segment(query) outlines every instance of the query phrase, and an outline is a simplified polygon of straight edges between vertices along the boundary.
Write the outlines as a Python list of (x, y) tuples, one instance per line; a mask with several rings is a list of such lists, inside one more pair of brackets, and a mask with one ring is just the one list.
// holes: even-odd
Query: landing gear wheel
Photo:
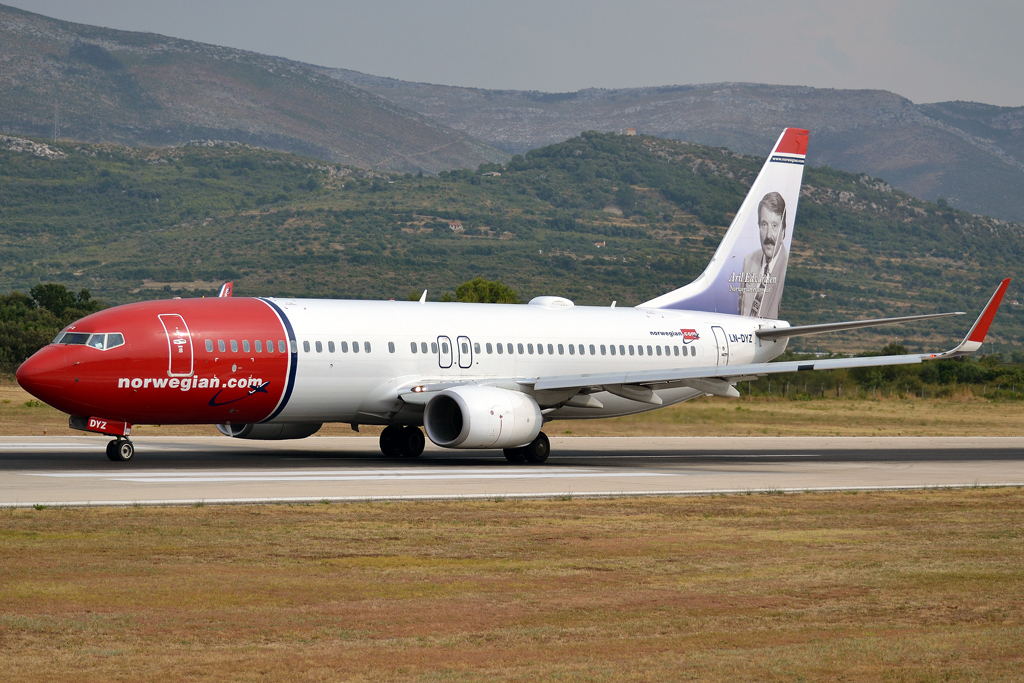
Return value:
[(380, 436), (379, 444), (381, 452), (387, 457), (398, 457), (402, 455), (400, 447), (400, 443), (402, 439), (402, 428), (395, 426), (386, 426)]
[(527, 459), (524, 452), (524, 447), (516, 447), (514, 448), (509, 448), (503, 449), (504, 456), (509, 462), (517, 464), (522, 463)]
[(537, 464), (544, 463), (547, 459), (550, 453), (550, 443), (548, 437), (541, 431), (536, 438), (531, 443), (524, 447), (524, 455), (527, 462)]
[(424, 450), (425, 444), (425, 438), (421, 430), (417, 427), (408, 426), (404, 428), (400, 434), (399, 445), (400, 453), (403, 457), (410, 458), (416, 458), (420, 456)]
[(113, 461), (127, 461), (131, 460), (134, 454), (134, 446), (128, 439), (123, 440), (114, 440), (108, 443), (106, 447), (106, 454), (108, 458)]

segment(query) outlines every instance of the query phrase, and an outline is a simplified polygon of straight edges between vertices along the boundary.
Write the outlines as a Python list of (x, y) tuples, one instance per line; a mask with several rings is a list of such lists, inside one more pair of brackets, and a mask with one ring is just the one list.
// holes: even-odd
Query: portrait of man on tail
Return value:
[(761, 247), (745, 256), (742, 270), (744, 278), (743, 286), (739, 288), (738, 313), (745, 316), (776, 319), (779, 315), (779, 307), (788, 260), (788, 253), (785, 246), (787, 224), (786, 203), (781, 194), (773, 191), (764, 195), (758, 206), (757, 214)]

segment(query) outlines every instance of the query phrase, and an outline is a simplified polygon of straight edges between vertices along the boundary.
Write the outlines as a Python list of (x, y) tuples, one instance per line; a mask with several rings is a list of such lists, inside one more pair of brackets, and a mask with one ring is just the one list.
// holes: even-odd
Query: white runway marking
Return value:
[(659, 477), (680, 475), (654, 472), (626, 471), (605, 471), (584, 469), (562, 470), (533, 468), (498, 471), (482, 471), (478, 468), (474, 470), (447, 470), (443, 473), (421, 469), (397, 470), (327, 471), (249, 471), (207, 473), (157, 472), (129, 475), (111, 472), (69, 473), (21, 473), (26, 476), (75, 479), (88, 478), (112, 481), (140, 483), (218, 483), (273, 482), (338, 481), (395, 481), (479, 480), (514, 479), (569, 479), (602, 477)]

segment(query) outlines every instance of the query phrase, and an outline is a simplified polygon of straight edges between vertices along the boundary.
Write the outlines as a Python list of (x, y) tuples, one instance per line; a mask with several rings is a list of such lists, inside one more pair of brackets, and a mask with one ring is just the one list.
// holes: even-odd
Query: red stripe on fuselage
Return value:
[[(287, 335), (280, 319), (268, 304), (253, 298), (213, 298), (144, 302), (107, 309), (77, 321), (70, 329), (79, 333), (123, 333), (125, 345), (105, 351), (82, 345), (58, 344), (46, 346), (19, 368), (18, 380), (30, 393), (70, 415), (99, 415), (138, 424), (229, 423), (259, 422), (271, 415), (285, 394), (290, 358)], [(170, 314), (179, 315), (187, 323), (191, 344), (169, 344), (169, 332), (158, 316)], [(194, 353), (191, 375), (171, 374), (168, 354), (178, 351)], [(56, 364), (65, 367), (63, 382), (57, 382)], [(207, 350), (207, 339), (212, 343), (213, 352)], [(286, 346), (284, 354), (279, 347), (282, 341)], [(248, 342), (249, 352), (244, 352), (244, 342)], [(257, 339), (263, 350), (256, 351)]]

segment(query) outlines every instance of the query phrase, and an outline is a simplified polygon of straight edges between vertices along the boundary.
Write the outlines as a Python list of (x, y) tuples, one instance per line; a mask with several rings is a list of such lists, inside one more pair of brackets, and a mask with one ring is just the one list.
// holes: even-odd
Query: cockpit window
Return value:
[(115, 348), (125, 343), (122, 333), (97, 333), (91, 334), (87, 333), (67, 332), (59, 335), (55, 338), (54, 343), (58, 343), (74, 345), (86, 345), (101, 350), (105, 350)]

